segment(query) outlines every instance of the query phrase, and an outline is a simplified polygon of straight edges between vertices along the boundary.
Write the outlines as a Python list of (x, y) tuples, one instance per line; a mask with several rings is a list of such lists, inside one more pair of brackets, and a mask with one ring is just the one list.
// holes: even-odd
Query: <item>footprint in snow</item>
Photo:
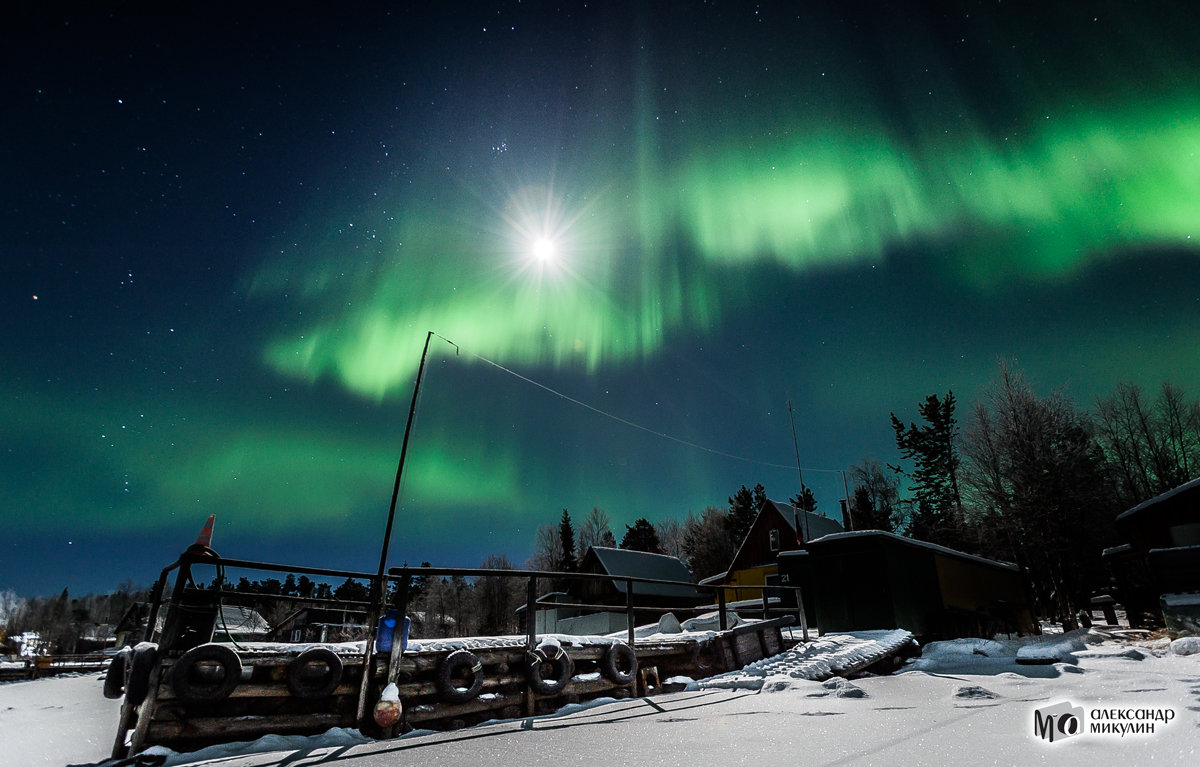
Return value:
[(823, 682), (822, 686), (840, 698), (865, 698), (870, 696), (865, 691), (842, 678), (836, 677)]
[(954, 698), (965, 699), (995, 699), (1001, 696), (981, 686), (973, 685), (968, 686), (962, 686), (956, 689), (954, 693)]

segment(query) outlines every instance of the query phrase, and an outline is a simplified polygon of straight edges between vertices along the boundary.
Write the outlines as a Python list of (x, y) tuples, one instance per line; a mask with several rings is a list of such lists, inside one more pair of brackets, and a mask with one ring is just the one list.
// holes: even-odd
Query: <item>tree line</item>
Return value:
[(102, 649), (113, 628), (132, 604), (149, 599), (149, 590), (126, 581), (110, 594), (89, 594), (82, 597), (71, 597), (66, 587), (58, 596), (25, 598), (10, 590), (0, 591), (0, 644), (15, 645), (20, 637), (36, 635), (37, 650), (59, 654), (70, 654), (95, 651)]
[(1101, 558), (1103, 548), (1119, 544), (1112, 522), (1119, 513), (1194, 478), (1200, 468), (1200, 402), (1189, 400), (1177, 386), (1165, 382), (1155, 395), (1146, 395), (1138, 386), (1122, 382), (1111, 395), (1099, 397), (1090, 411), (1082, 409), (1062, 391), (1040, 397), (1022, 373), (1003, 362), (994, 381), (971, 407), (960, 430), (953, 392), (929, 395), (917, 408), (921, 423), (903, 421), (893, 413), (890, 420), (902, 462), (885, 468), (873, 460), (852, 469), (856, 487), (850, 510), (857, 528), (876, 527), (991, 558), (1014, 562), (1028, 571), (1034, 601), (1041, 616), (1070, 624), (1095, 591), (1109, 588), (1109, 578)]
[[(1118, 544), (1112, 521), (1122, 511), (1195, 478), (1200, 471), (1200, 402), (1187, 398), (1179, 387), (1167, 382), (1152, 396), (1130, 383), (1120, 383), (1112, 394), (1097, 398), (1091, 411), (1082, 409), (1062, 391), (1041, 397), (1023, 374), (1003, 362), (979, 402), (972, 404), (961, 429), (955, 393), (932, 394), (917, 405), (917, 421), (905, 421), (892, 412), (889, 422), (899, 457), (895, 464), (868, 457), (848, 470), (852, 488), (845, 521), (854, 529), (880, 529), (981, 556), (1016, 563), (1027, 572), (1036, 609), (1044, 617), (1069, 623), (1094, 592), (1111, 586), (1100, 555), (1105, 547)], [(750, 489), (743, 485), (721, 507), (711, 506), (680, 519), (636, 519), (617, 544), (607, 512), (593, 507), (577, 530), (568, 510), (564, 509), (558, 523), (538, 527), (529, 568), (573, 572), (589, 546), (597, 545), (668, 554), (680, 558), (698, 580), (726, 570), (768, 495), (760, 482)], [(788, 500), (806, 511), (818, 510), (810, 488)]]
[[(575, 572), (590, 546), (602, 546), (674, 556), (683, 561), (695, 578), (702, 578), (722, 572), (727, 568), (767, 497), (765, 487), (759, 482), (752, 489), (742, 485), (727, 501), (726, 507), (709, 506), (700, 512), (691, 511), (683, 520), (670, 516), (653, 522), (643, 516), (626, 526), (620, 542), (616, 541), (607, 512), (596, 506), (586, 515), (577, 532), (569, 510), (563, 509), (558, 524), (544, 524), (536, 530), (533, 553), (526, 565), (532, 569)], [(816, 511), (817, 504), (810, 488), (804, 488), (801, 493), (789, 499), (790, 503), (808, 511)]]
[[(1152, 395), (1126, 382), (1085, 411), (1063, 392), (1040, 396), (1021, 373), (1004, 363), (980, 400), (972, 404), (961, 428), (955, 394), (931, 394), (917, 406), (918, 420), (906, 421), (892, 412), (889, 422), (900, 459), (894, 464), (868, 458), (849, 468), (852, 488), (847, 517), (854, 529), (883, 529), (985, 557), (1017, 563), (1028, 572), (1035, 604), (1041, 616), (1067, 622), (1108, 579), (1100, 556), (1103, 548), (1117, 544), (1112, 522), (1118, 513), (1194, 478), (1200, 471), (1200, 404), (1169, 382)], [(619, 543), (607, 512), (594, 507), (577, 526), (566, 508), (554, 523), (537, 527), (529, 569), (574, 572), (591, 545), (667, 554), (680, 558), (698, 580), (726, 570), (768, 494), (761, 483), (734, 491), (724, 507), (711, 506), (682, 518), (638, 519), (625, 527)], [(518, 579), (445, 577), (415, 580), (410, 597), (411, 613), (418, 618), (417, 635), (507, 634), (518, 631), (516, 608), (524, 602), (523, 585)], [(148, 590), (125, 582), (114, 593), (72, 598), (65, 589), (58, 597), (25, 599), (10, 591), (0, 591), (0, 640), (35, 631), (54, 652), (74, 652), (102, 626), (113, 625), (133, 602), (147, 599)], [(293, 602), (272, 602), (271, 595), (365, 603), (369, 588), (351, 579), (336, 585), (288, 575), (285, 579), (240, 580), (224, 587), (240, 593), (260, 595), (265, 618), (273, 624)], [(811, 490), (805, 488), (788, 502), (811, 512), (818, 509)], [(491, 555), (479, 567), (511, 570), (517, 566), (504, 555)]]

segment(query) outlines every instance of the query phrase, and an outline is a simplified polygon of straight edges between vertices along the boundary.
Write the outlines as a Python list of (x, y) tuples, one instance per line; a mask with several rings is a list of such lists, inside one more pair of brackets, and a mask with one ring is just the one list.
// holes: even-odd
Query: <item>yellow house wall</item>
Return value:
[(735, 571), (730, 574), (726, 583), (725, 596), (727, 602), (731, 602), (762, 598), (762, 588), (766, 583), (766, 576), (778, 575), (778, 565), (773, 564), (764, 566), (744, 569)]

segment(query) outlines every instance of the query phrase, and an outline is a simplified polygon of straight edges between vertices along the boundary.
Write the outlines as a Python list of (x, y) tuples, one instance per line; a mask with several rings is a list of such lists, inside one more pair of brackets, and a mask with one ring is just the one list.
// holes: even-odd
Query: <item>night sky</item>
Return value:
[[(960, 3), (512, 2), (356, 8), (352, 5), (92, 3), (7, 13), (0, 48), (0, 256), (3, 260), (0, 396), (0, 586), (30, 595), (110, 589), (125, 578), (148, 584), (216, 513), (214, 548), (225, 556), (374, 571), (423, 341), (434, 331), (390, 562), (475, 566), (490, 552), (525, 561), (537, 526), (601, 506), (617, 525), (687, 515), (759, 481), (779, 500), (799, 491), (787, 401), (793, 401), (803, 473), (822, 510), (836, 517), (843, 469), (868, 457), (897, 461), (888, 412), (910, 421), (926, 394), (955, 390), (962, 418), (1006, 357), (1047, 393), (1063, 387), (1086, 408), (1124, 379), (1154, 390), (1164, 379), (1200, 395), (1200, 55), (1190, 3)], [(604, 417), (524, 378), (613, 416)]]

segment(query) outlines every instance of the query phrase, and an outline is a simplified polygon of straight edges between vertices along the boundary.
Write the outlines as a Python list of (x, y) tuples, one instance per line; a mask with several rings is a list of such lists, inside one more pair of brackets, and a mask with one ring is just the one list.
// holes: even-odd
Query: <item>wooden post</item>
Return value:
[(129, 756), (128, 747), (125, 741), (129, 730), (136, 724), (136, 707), (125, 698), (122, 702), (116, 738), (111, 753), (112, 759), (122, 759)]
[[(530, 576), (527, 581), (526, 622), (526, 646), (527, 656), (533, 652), (537, 645), (536, 632), (536, 610), (537, 580), (535, 576)], [(536, 703), (533, 689), (528, 678), (528, 674), (525, 674), (524, 694), (523, 696), (524, 712), (527, 717), (536, 714)], [(525, 661), (529, 662), (533, 658), (527, 657)]]
[(719, 588), (717, 593), (718, 599), (719, 629), (724, 632), (728, 627), (725, 588)]
[(536, 630), (536, 586), (537, 580), (535, 576), (530, 576), (527, 581), (526, 622), (526, 647), (527, 651), (531, 652), (537, 647)]
[(158, 688), (160, 684), (164, 656), (160, 647), (160, 651), (150, 674), (148, 684), (149, 692), (146, 698), (138, 708), (138, 717), (131, 741), (129, 753), (136, 755), (146, 746), (145, 741), (155, 713)]
[(403, 627), (407, 612), (411, 578), (404, 568), (398, 582), (396, 600), (396, 625), (393, 630), (393, 634), (387, 674), (384, 684), (396, 682), (396, 670), (399, 664), (402, 654)]
[(169, 573), (169, 568), (165, 568), (161, 573), (153, 588), (150, 601), (150, 609), (148, 612), (146, 629), (143, 633), (142, 641), (152, 641), (153, 636), (157, 622), (157, 616), (160, 609), (163, 595), (166, 583)]
[(806, 644), (809, 641), (808, 628), (804, 603), (804, 595), (802, 590), (798, 588), (796, 593), (803, 640)]
[(769, 599), (768, 592), (764, 583), (764, 587), (761, 592), (762, 610), (762, 616), (763, 620), (769, 619)]
[[(406, 618), (410, 585), (410, 577), (404, 568), (397, 585), (396, 603), (396, 623), (393, 629), (391, 648), (383, 686), (396, 681), (397, 671), (402, 655), (402, 646), (404, 623)], [(383, 736), (388, 739), (395, 737), (399, 722), (384, 728)]]
[(632, 579), (626, 578), (627, 600), (626, 598), (628, 643), (632, 649), (635, 643), (635, 620), (633, 590), (633, 583)]

